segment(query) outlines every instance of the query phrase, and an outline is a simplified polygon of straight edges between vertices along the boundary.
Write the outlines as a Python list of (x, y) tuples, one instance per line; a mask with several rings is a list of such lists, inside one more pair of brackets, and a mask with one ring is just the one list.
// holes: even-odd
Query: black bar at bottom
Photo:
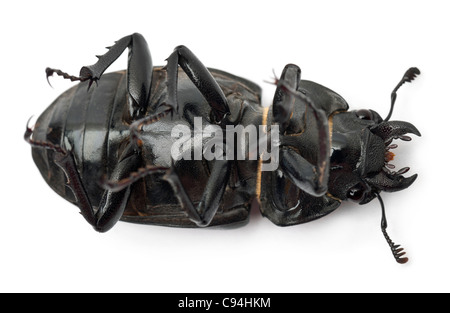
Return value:
[(298, 304), (299, 300), (299, 294), (282, 294), (264, 293), (260, 294), (254, 293), (200, 293), (190, 293), (188, 294), (178, 293), (172, 294), (151, 294), (146, 296), (152, 296), (153, 306), (158, 304), (167, 309), (174, 310), (178, 312), (245, 312), (249, 311), (258, 312), (282, 312), (281, 309), (287, 308), (291, 305)]

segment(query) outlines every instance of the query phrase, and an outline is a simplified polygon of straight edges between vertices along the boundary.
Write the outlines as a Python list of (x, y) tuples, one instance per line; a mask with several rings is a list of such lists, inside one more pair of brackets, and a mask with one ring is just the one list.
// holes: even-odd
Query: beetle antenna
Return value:
[(411, 82), (420, 74), (420, 70), (419, 69), (415, 67), (410, 67), (405, 73), (402, 79), (401, 80), (394, 89), (391, 94), (391, 105), (390, 110), (387, 116), (384, 120), (385, 122), (389, 120), (390, 119), (393, 112), (394, 105), (397, 97), (397, 92), (400, 87), (406, 82)]
[(378, 199), (380, 203), (382, 211), (381, 229), (384, 236), (387, 242), (390, 247), (392, 252), (395, 259), (399, 264), (403, 264), (407, 263), (409, 259), (406, 257), (401, 257), (406, 254), (406, 253), (403, 248), (402, 249), (400, 245), (395, 245), (395, 244), (390, 238), (386, 230), (388, 226), (386, 217), (384, 204), (381, 197), (378, 192), (374, 192), (375, 195)]

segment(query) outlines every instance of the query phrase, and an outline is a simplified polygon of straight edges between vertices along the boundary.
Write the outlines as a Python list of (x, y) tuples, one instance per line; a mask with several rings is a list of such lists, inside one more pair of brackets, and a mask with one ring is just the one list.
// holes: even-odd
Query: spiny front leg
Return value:
[(46, 68), (47, 79), (55, 73), (64, 78), (73, 81), (89, 81), (88, 89), (90, 88), (93, 82), (97, 82), (108, 67), (128, 48), (127, 87), (130, 101), (129, 105), (130, 115), (134, 120), (143, 116), (147, 107), (148, 101), (150, 97), (150, 92), (153, 67), (150, 52), (146, 41), (142, 35), (135, 33), (134, 34), (124, 37), (117, 41), (112, 47), (107, 47), (108, 52), (101, 56), (97, 56), (98, 60), (95, 64), (81, 67), (79, 76), (70, 75), (58, 69)]

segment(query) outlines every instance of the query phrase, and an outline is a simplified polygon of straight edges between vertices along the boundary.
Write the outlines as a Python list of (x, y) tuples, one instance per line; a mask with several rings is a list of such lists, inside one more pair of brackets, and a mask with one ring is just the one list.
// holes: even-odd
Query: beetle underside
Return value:
[[(109, 231), (119, 219), (140, 223), (185, 227), (202, 227), (247, 221), (252, 203), (260, 202), (262, 214), (277, 225), (286, 226), (309, 222), (331, 213), (345, 200), (354, 200), (363, 205), (377, 197), (382, 209), (382, 232), (397, 262), (407, 263), (403, 250), (389, 239), (384, 205), (380, 195), (381, 191), (393, 192), (407, 188), (416, 180), (417, 174), (404, 178), (410, 167), (394, 171), (395, 139), (410, 141), (409, 133), (421, 136), (416, 127), (408, 122), (390, 121), (398, 90), (405, 82), (411, 82), (421, 72), (416, 68), (410, 68), (392, 92), (390, 113), (383, 121), (375, 111), (363, 110), (348, 112), (348, 103), (332, 90), (313, 82), (302, 80), (300, 68), (293, 64), (286, 65), (282, 75), (276, 82), (277, 87), (272, 107), (260, 107), (260, 88), (248, 80), (217, 70), (206, 68), (188, 48), (179, 45), (168, 58), (166, 67), (154, 67), (145, 39), (136, 33), (118, 40), (94, 65), (82, 67), (79, 76), (70, 75), (60, 70), (47, 68), (47, 77), (56, 74), (72, 81), (80, 81), (79, 85), (65, 92), (40, 116), (34, 130), (27, 126), (25, 140), (33, 146), (33, 157), (45, 180), (57, 193), (78, 206), (84, 218), (99, 232)], [(195, 155), (196, 120), (199, 116), (203, 127), (227, 134), (227, 126), (259, 126), (270, 135), (280, 139), (270, 148), (280, 152), (263, 162), (264, 153), (256, 154), (258, 158), (241, 160), (223, 158), (226, 153), (214, 148), (216, 159), (174, 159), (171, 150), (174, 142), (173, 129), (181, 125), (194, 133), (187, 137)], [(104, 71), (128, 48), (129, 54), (127, 70), (103, 75)], [(275, 158), (280, 166), (273, 172), (262, 172), (261, 167)], [(256, 153), (248, 146), (248, 155)], [(235, 149), (231, 155), (239, 154)]]

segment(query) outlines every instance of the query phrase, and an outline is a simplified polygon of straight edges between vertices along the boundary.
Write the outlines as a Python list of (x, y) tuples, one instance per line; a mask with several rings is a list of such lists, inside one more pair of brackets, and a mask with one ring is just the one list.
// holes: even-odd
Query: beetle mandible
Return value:
[[(334, 211), (343, 201), (352, 200), (364, 205), (376, 197), (380, 201), (382, 212), (381, 229), (397, 262), (406, 264), (403, 249), (393, 243), (386, 231), (387, 225), (384, 205), (380, 195), (381, 191), (393, 192), (407, 188), (416, 180), (417, 174), (405, 178), (408, 167), (393, 172), (393, 139), (410, 140), (408, 133), (420, 136), (420, 132), (410, 122), (390, 121), (399, 88), (406, 82), (411, 82), (421, 72), (416, 68), (409, 68), (391, 94), (390, 112), (384, 120), (373, 110), (349, 110), (347, 102), (335, 92), (314, 82), (301, 79), (301, 69), (293, 64), (286, 65), (279, 79), (275, 82), (277, 86), (272, 106), (261, 107), (261, 87), (245, 79), (216, 69), (208, 68), (185, 46), (176, 47), (164, 67), (153, 67), (148, 45), (142, 35), (136, 33), (118, 40), (94, 65), (81, 67), (80, 76), (72, 76), (58, 69), (46, 68), (47, 79), (54, 74), (80, 83), (59, 96), (37, 120), (33, 129), (27, 126), (24, 138), (32, 147), (33, 158), (42, 175), (51, 188), (67, 200), (78, 206), (84, 218), (99, 232), (107, 232), (119, 220), (130, 222), (182, 227), (202, 227), (247, 222), (252, 204), (258, 204), (262, 214), (277, 225), (283, 226), (300, 224), (320, 218)], [(208, 127), (227, 134), (230, 126), (263, 126), (264, 134), (257, 134), (257, 141), (266, 136), (266, 143), (271, 142), (271, 150), (277, 149), (278, 153), (267, 158), (257, 149), (245, 148), (245, 158), (236, 158), (236, 152), (226, 155), (230, 145), (217, 145), (209, 150), (218, 158), (191, 158), (191, 153), (184, 154), (184, 158), (174, 160), (170, 149), (179, 138), (173, 136), (173, 129), (180, 125), (192, 130), (194, 135), (186, 141), (186, 147), (202, 152), (203, 139), (195, 141), (196, 120), (201, 117), (200, 129)], [(128, 70), (103, 75), (104, 71), (128, 48)], [(272, 171), (263, 171), (261, 167), (277, 158), (277, 168)], [(244, 133), (246, 143), (256, 138)]]

